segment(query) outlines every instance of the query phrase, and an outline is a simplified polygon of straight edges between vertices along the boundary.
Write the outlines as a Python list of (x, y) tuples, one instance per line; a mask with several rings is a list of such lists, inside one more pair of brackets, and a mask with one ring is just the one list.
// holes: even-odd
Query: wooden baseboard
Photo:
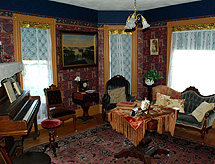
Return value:
[[(102, 105), (100, 104), (92, 106), (89, 108), (89, 114), (90, 116), (95, 115), (101, 113), (102, 113)], [(76, 117), (82, 116), (83, 114), (83, 109), (79, 109), (75, 110), (76, 112)]]

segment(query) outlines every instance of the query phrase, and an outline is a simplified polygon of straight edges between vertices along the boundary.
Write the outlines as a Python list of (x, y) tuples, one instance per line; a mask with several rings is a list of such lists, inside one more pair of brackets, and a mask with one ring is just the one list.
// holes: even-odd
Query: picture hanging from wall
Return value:
[(159, 48), (158, 39), (150, 39), (150, 55), (159, 55)]
[(94, 33), (76, 33), (62, 32), (62, 57), (63, 67), (64, 69), (76, 67), (87, 66), (91, 66), (96, 65), (96, 34)]

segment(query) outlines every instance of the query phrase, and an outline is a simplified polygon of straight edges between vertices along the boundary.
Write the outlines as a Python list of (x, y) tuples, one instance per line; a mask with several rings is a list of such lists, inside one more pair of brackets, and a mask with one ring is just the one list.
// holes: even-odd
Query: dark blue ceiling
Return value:
[(41, 15), (54, 17), (71, 19), (85, 21), (96, 23), (99, 21), (97, 21), (98, 15), (98, 11), (84, 8), (76, 6), (59, 3), (46, 0), (0, 0), (0, 9), (8, 10), (18, 12)]
[(193, 2), (179, 5), (175, 5), (168, 7), (159, 8), (145, 11), (144, 14), (145, 18), (150, 22), (163, 21), (167, 20), (182, 19), (196, 17), (200, 17), (204, 16), (215, 15), (215, 0), (200, 0), (202, 1)]

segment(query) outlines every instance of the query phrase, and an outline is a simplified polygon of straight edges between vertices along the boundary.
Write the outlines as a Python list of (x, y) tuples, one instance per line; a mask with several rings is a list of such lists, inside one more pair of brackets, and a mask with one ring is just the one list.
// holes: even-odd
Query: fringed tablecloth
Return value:
[(177, 111), (173, 109), (171, 113), (158, 115), (147, 118), (140, 116), (131, 117), (131, 113), (132, 111), (131, 109), (125, 110), (126, 109), (115, 108), (108, 113), (108, 119), (113, 129), (120, 133), (124, 134), (134, 145), (135, 146), (137, 146), (142, 139), (144, 138), (147, 122), (148, 122), (152, 119), (156, 120), (158, 121), (157, 128), (157, 132), (162, 135), (163, 131), (168, 132), (173, 136), (174, 134), (175, 127), (177, 116)]

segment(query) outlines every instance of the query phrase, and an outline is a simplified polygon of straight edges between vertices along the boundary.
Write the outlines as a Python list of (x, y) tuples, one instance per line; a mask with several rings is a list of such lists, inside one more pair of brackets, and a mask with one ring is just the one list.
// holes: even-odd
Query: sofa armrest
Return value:
[(213, 109), (208, 111), (205, 113), (205, 116), (207, 116), (211, 115), (215, 113), (215, 110)]
[(215, 119), (215, 110), (213, 110), (215, 109), (211, 110), (205, 113), (204, 120), (205, 120), (204, 123), (206, 127), (207, 128), (213, 125), (213, 123)]

